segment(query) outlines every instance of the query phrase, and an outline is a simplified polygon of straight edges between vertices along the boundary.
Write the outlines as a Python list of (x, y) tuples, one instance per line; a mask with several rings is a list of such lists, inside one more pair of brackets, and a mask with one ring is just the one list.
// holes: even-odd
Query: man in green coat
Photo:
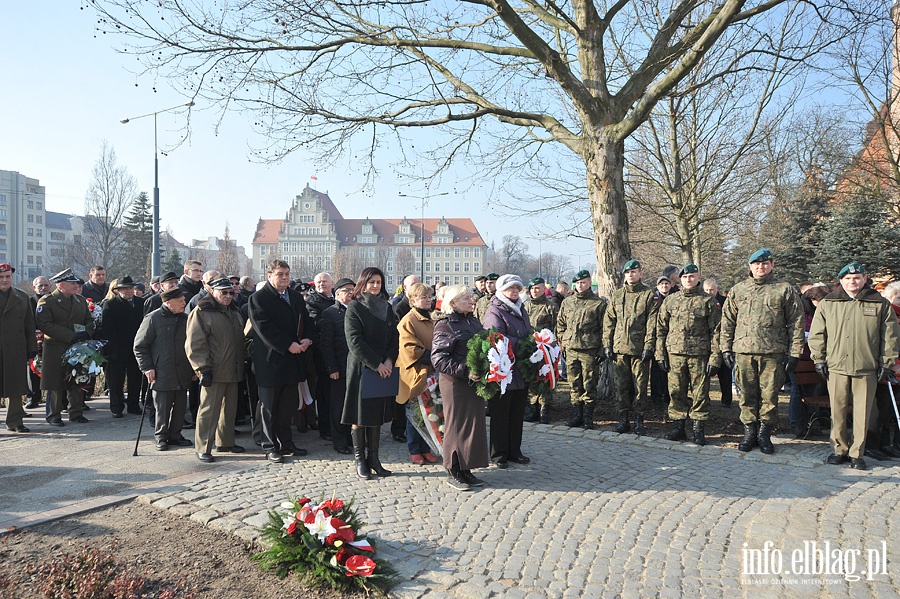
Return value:
[(12, 286), (12, 275), (16, 269), (7, 263), (0, 263), (0, 397), (6, 398), (8, 409), (5, 423), (8, 430), (23, 433), (30, 432), (23, 422), (24, 417), (23, 398), (28, 392), (28, 360), (36, 355), (37, 347), (34, 318), (29, 297), (23, 292)]
[(489, 273), (485, 279), (485, 291), (482, 297), (478, 299), (475, 309), (475, 314), (479, 321), (483, 322), (484, 316), (491, 302), (491, 299), (496, 291), (496, 282), (499, 278), (498, 273)]
[(84, 407), (83, 392), (71, 381), (66, 380), (67, 369), (63, 367), (63, 356), (67, 349), (75, 343), (89, 340), (94, 329), (93, 320), (85, 299), (78, 292), (84, 282), (68, 268), (50, 278), (56, 285), (56, 290), (40, 299), (37, 304), (35, 319), (36, 327), (44, 333), (41, 376), (41, 389), (46, 391), (46, 419), (49, 424), (59, 427), (64, 426), (61, 415), (67, 396), (69, 403), (69, 421), (80, 423), (89, 422), (82, 414)]
[(685, 421), (689, 416), (693, 425), (693, 442), (698, 445), (705, 445), (705, 435), (704, 424), (709, 414), (709, 379), (718, 373), (719, 364), (718, 337), (721, 312), (715, 298), (704, 293), (700, 284), (702, 280), (696, 264), (686, 264), (679, 273), (682, 291), (667, 296), (660, 306), (657, 323), (656, 359), (663, 371), (667, 373), (670, 400), (668, 414), (674, 425), (672, 430), (664, 436), (667, 440), (686, 440)]
[(594, 429), (593, 416), (597, 398), (598, 364), (607, 358), (603, 351), (603, 323), (607, 302), (605, 298), (598, 297), (591, 289), (592, 276), (588, 270), (581, 270), (573, 277), (574, 293), (563, 300), (557, 321), (557, 329), (560, 346), (565, 350), (569, 377), (571, 384), (571, 394), (570, 399), (573, 406), (573, 417), (566, 422), (566, 426)]
[[(547, 329), (556, 335), (557, 318), (559, 309), (554, 303), (550, 301), (546, 293), (547, 289), (545, 280), (541, 277), (533, 277), (529, 283), (528, 291), (529, 297), (524, 306), (529, 318), (531, 326), (537, 331)], [(526, 422), (540, 422), (544, 424), (549, 424), (549, 416), (546, 405), (550, 398), (551, 392), (539, 395), (530, 393), (530, 402), (525, 417)]]
[(624, 286), (613, 293), (606, 310), (603, 331), (604, 341), (603, 345), (606, 355), (613, 363), (615, 389), (620, 419), (614, 431), (618, 433), (629, 432), (629, 413), (634, 412), (634, 433), (641, 436), (645, 431), (641, 409), (646, 402), (649, 380), (650, 363), (654, 354), (657, 311), (659, 303), (654, 299), (653, 290), (642, 283), (642, 268), (639, 260), (631, 259), (623, 267)]
[(790, 284), (774, 279), (774, 255), (767, 249), (759, 249), (747, 259), (752, 277), (736, 284), (728, 295), (723, 309), (720, 341), (724, 364), (734, 370), (734, 380), (741, 392), (740, 406), (741, 412), (740, 419), (744, 426), (744, 437), (738, 447), (741, 452), (750, 452), (757, 443), (763, 454), (774, 454), (771, 434), (777, 421), (777, 408), (778, 394), (785, 380), (786, 372), (794, 372), (803, 349), (804, 331), (802, 312), (797, 294)]
[[(819, 374), (826, 379), (830, 398), (832, 418), (831, 438), (833, 453), (826, 459), (826, 463), (836, 465), (849, 461), (852, 469), (866, 470), (866, 464), (863, 458), (867, 428), (873, 405), (877, 384), (886, 381), (900, 351), (900, 327), (890, 303), (874, 290), (866, 286), (867, 278), (863, 265), (855, 262), (842, 267), (838, 275), (840, 288), (828, 294), (819, 304), (811, 325), (808, 340), (811, 357)], [(851, 403), (853, 412), (853, 436), (851, 444), (847, 434), (847, 412)]]

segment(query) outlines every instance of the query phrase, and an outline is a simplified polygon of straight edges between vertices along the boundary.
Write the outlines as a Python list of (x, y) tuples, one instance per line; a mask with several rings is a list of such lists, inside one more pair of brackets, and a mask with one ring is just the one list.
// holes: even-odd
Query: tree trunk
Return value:
[(607, 128), (601, 128), (597, 133), (591, 134), (586, 130), (584, 138), (584, 157), (587, 174), (587, 184), (594, 234), (595, 255), (598, 273), (598, 294), (608, 297), (622, 282), (621, 269), (625, 262), (632, 258), (629, 236), (630, 227), (624, 189), (624, 142), (615, 138)]

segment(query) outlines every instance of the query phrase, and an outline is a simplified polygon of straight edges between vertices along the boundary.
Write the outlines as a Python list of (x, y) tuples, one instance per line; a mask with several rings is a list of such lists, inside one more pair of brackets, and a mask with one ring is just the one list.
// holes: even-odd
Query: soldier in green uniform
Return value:
[(709, 414), (709, 382), (711, 377), (718, 374), (720, 355), (718, 349), (718, 339), (721, 311), (715, 299), (703, 292), (698, 267), (694, 264), (687, 264), (680, 271), (681, 292), (668, 295), (660, 306), (657, 323), (656, 359), (663, 371), (667, 373), (670, 396), (668, 414), (674, 425), (671, 431), (665, 435), (666, 440), (686, 440), (685, 421), (689, 416), (693, 426), (693, 442), (698, 445), (705, 445), (705, 435), (704, 424)]
[[(534, 277), (530, 282), (528, 289), (529, 298), (524, 307), (528, 314), (531, 325), (537, 332), (546, 329), (556, 334), (557, 317), (559, 309), (546, 295), (546, 281), (540, 277)], [(546, 403), (550, 398), (550, 392), (541, 395), (531, 394), (529, 408), (525, 416), (525, 422), (540, 422), (544, 424), (549, 424), (549, 416)]]
[(744, 437), (738, 447), (741, 452), (749, 452), (758, 444), (763, 454), (775, 453), (770, 437), (777, 420), (777, 400), (787, 372), (792, 372), (796, 367), (803, 349), (804, 329), (799, 298), (791, 285), (774, 279), (774, 259), (769, 249), (760, 249), (751, 255), (748, 261), (752, 277), (734, 285), (723, 307), (720, 342), (724, 365), (734, 369), (734, 380), (741, 392), (740, 404), (741, 412), (740, 419), (744, 426)]
[(489, 273), (485, 279), (485, 291), (483, 296), (476, 301), (475, 314), (479, 321), (483, 321), (484, 315), (491, 303), (491, 300), (496, 291), (496, 282), (499, 278), (498, 273)]
[(645, 431), (641, 410), (646, 401), (648, 390), (650, 363), (654, 355), (656, 323), (658, 303), (654, 298), (653, 290), (642, 283), (642, 268), (639, 260), (631, 259), (623, 267), (624, 286), (613, 293), (606, 309), (603, 334), (604, 342), (604, 351), (613, 364), (614, 381), (620, 420), (614, 431), (620, 433), (629, 432), (629, 413), (634, 412), (634, 433), (641, 436)]
[(36, 327), (44, 333), (41, 389), (46, 391), (46, 419), (49, 424), (59, 427), (64, 426), (61, 415), (66, 397), (69, 401), (69, 421), (81, 423), (88, 422), (82, 413), (84, 408), (83, 393), (70, 381), (66, 381), (66, 372), (62, 363), (64, 353), (72, 344), (90, 339), (94, 329), (93, 320), (85, 299), (77, 292), (84, 283), (69, 268), (51, 277), (51, 282), (56, 283), (56, 290), (40, 299), (37, 304), (35, 319)]
[(571, 402), (573, 406), (573, 417), (565, 423), (569, 427), (594, 428), (593, 417), (597, 396), (598, 364), (607, 358), (603, 350), (603, 324), (607, 303), (606, 299), (597, 296), (591, 289), (591, 273), (586, 270), (581, 270), (573, 277), (574, 293), (563, 300), (557, 321), (557, 331), (560, 347), (565, 350), (569, 379), (571, 383)]
[[(874, 402), (877, 383), (886, 381), (900, 351), (900, 329), (891, 304), (876, 291), (866, 286), (867, 278), (864, 267), (858, 263), (850, 263), (842, 268), (838, 275), (841, 287), (825, 296), (817, 308), (809, 331), (809, 344), (811, 357), (819, 374), (827, 380), (832, 416), (831, 438), (833, 453), (826, 459), (826, 463), (836, 465), (849, 461), (852, 469), (866, 470), (866, 464), (863, 458), (868, 423)], [(851, 445), (847, 433), (847, 411), (852, 403), (853, 437)]]

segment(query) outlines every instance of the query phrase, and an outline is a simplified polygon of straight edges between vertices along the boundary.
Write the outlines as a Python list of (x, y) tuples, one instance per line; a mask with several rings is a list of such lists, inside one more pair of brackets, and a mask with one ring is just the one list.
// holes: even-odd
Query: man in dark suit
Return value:
[(347, 357), (349, 352), (344, 331), (344, 321), (347, 305), (350, 301), (355, 285), (354, 281), (348, 278), (341, 278), (335, 286), (335, 303), (322, 312), (317, 323), (319, 338), (319, 352), (322, 357), (325, 372), (329, 379), (329, 411), (332, 442), (336, 452), (347, 455), (353, 454), (350, 426), (341, 423), (346, 384)]
[[(109, 360), (106, 369), (109, 390), (110, 408), (114, 418), (121, 418), (126, 407), (129, 414), (142, 414), (139, 403), (142, 375), (133, 351), (134, 340), (143, 318), (143, 300), (135, 295), (135, 284), (130, 276), (123, 276), (117, 283), (113, 291), (116, 296), (103, 303), (102, 338), (108, 341), (103, 351)], [(123, 393), (127, 376), (127, 398)]]
[(302, 295), (290, 288), (290, 266), (282, 260), (274, 260), (268, 265), (265, 285), (250, 297), (248, 311), (253, 331), (253, 361), (259, 391), (261, 422), (261, 445), (269, 461), (281, 464), (284, 455), (306, 456), (306, 450), (294, 447), (292, 438), (291, 423), (300, 401), (298, 384), (306, 379), (307, 351), (311, 347), (314, 325), (309, 316)]
[(25, 415), (22, 400), (28, 389), (27, 373), (24, 367), (28, 360), (36, 355), (37, 347), (35, 333), (34, 313), (27, 295), (12, 286), (12, 276), (15, 270), (10, 263), (0, 263), (0, 339), (0, 397), (7, 398), (8, 408), (5, 424), (8, 430), (23, 433), (29, 432), (23, 421)]
[[(30, 390), (25, 409), (37, 409), (43, 401), (43, 397), (40, 385), (40, 376), (35, 372), (29, 368), (28, 376), (30, 380), (29, 383)], [(35, 313), (38, 300), (52, 291), (52, 287), (48, 278), (44, 276), (34, 278), (32, 286), (35, 296), (29, 297), (32, 315)], [(42, 347), (42, 334), (38, 336), (37, 354), (40, 355)]]
[(97, 265), (91, 267), (89, 276), (89, 280), (82, 288), (82, 296), (98, 304), (103, 301), (109, 290), (109, 285), (107, 282), (106, 272), (103, 266)]

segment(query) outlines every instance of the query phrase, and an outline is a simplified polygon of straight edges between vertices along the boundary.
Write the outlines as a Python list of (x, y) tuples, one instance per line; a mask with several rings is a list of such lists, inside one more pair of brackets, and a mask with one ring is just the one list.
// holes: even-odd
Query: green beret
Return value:
[(487, 282), (488, 281), (495, 281), (499, 279), (500, 275), (496, 273), (489, 273), (486, 277)]
[(768, 249), (764, 248), (758, 250), (752, 254), (748, 260), (748, 264), (751, 264), (755, 262), (763, 262), (772, 261), (773, 257), (771, 251)]
[(853, 262), (846, 265), (839, 271), (837, 279), (841, 279), (845, 276), (851, 274), (866, 274), (865, 268), (861, 264), (857, 262)]
[(545, 284), (546, 282), (544, 278), (538, 276), (533, 278), (528, 283), (532, 286), (540, 284)]
[(591, 275), (589, 271), (585, 269), (582, 269), (575, 274), (572, 279), (573, 283), (583, 279), (590, 279)]
[(622, 270), (623, 274), (630, 270), (634, 270), (641, 269), (642, 267), (639, 261), (635, 259), (632, 259), (625, 263)]
[(689, 263), (682, 268), (679, 274), (679, 277), (690, 273), (699, 273), (699, 269), (694, 263)]

